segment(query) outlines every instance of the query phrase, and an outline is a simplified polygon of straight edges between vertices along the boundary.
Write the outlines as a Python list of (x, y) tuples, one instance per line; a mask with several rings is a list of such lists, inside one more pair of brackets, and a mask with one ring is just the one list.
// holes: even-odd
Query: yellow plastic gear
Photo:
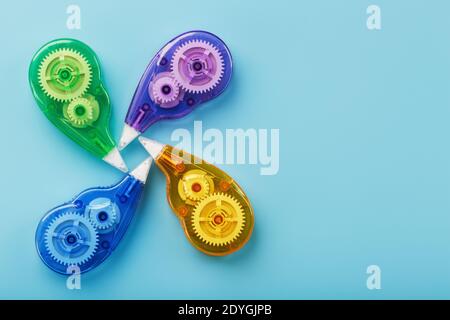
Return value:
[(55, 100), (65, 102), (81, 96), (86, 93), (90, 85), (92, 78), (91, 66), (83, 55), (79, 52), (69, 48), (65, 48), (52, 51), (43, 59), (39, 67), (39, 82), (42, 89), (46, 95)]
[(98, 119), (100, 111), (98, 103), (93, 96), (87, 95), (89, 96), (74, 99), (68, 104), (64, 105), (63, 110), (64, 117), (71, 123), (71, 125), (77, 128), (82, 128), (86, 127), (94, 122)]
[(216, 246), (224, 246), (229, 244), (236, 240), (243, 231), (245, 224), (245, 215), (241, 205), (238, 200), (228, 194), (220, 193), (216, 193), (208, 196), (201, 200), (194, 209), (192, 216), (192, 226), (195, 233), (205, 244)]
[(212, 179), (206, 172), (202, 170), (194, 169), (186, 172), (180, 180), (178, 186), (178, 191), (182, 199), (184, 200), (188, 199), (193, 201), (197, 201), (214, 192), (214, 184)]

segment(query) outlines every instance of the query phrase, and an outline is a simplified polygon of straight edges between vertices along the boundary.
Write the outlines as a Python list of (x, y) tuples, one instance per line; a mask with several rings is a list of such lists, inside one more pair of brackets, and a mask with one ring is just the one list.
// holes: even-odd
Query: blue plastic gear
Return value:
[(87, 205), (86, 210), (86, 214), (89, 220), (96, 229), (102, 230), (106, 230), (111, 228), (116, 225), (120, 218), (120, 211), (116, 203), (112, 202), (111, 199), (107, 198), (100, 197), (93, 200)]
[(67, 212), (54, 219), (48, 227), (45, 233), (45, 242), (46, 248), (51, 257), (57, 262), (64, 265), (79, 265), (83, 264), (91, 259), (97, 250), (98, 244), (98, 234), (91, 222), (86, 218), (74, 212)]

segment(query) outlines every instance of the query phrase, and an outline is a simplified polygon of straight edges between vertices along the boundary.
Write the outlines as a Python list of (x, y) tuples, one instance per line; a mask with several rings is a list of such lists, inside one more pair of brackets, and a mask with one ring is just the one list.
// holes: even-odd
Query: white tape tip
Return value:
[(148, 158), (139, 164), (130, 174), (132, 176), (143, 183), (144, 184), (146, 183), (149, 171), (151, 167), (153, 161), (151, 157), (148, 157)]
[(158, 142), (154, 140), (149, 139), (144, 137), (139, 137), (139, 141), (151, 156), (154, 159), (156, 159), (160, 154), (165, 146), (165, 145)]
[(119, 141), (119, 150), (122, 150), (136, 138), (140, 135), (140, 132), (135, 129), (127, 124), (125, 124), (123, 128), (121, 137)]
[(114, 147), (103, 159), (103, 160), (123, 172), (128, 172), (128, 169), (118, 149)]

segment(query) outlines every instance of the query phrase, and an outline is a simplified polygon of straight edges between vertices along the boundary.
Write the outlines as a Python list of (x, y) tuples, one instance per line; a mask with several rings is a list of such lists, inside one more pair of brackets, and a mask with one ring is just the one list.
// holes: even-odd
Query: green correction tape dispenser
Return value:
[(49, 120), (59, 129), (73, 140), (91, 153), (124, 172), (128, 171), (126, 166), (109, 132), (110, 102), (108, 95), (102, 83), (100, 67), (97, 56), (92, 49), (82, 42), (71, 39), (59, 39), (50, 42), (43, 46), (33, 57), (29, 70), (29, 80), (33, 94), (40, 108)]

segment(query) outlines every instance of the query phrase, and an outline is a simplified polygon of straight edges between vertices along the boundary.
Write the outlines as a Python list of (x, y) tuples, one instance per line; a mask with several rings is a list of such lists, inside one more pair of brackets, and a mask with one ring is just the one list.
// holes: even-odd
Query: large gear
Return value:
[(202, 93), (207, 92), (216, 87), (221, 80), (224, 72), (224, 61), (221, 53), (214, 45), (206, 41), (194, 39), (196, 40), (190, 40), (179, 46), (174, 52), (171, 63), (171, 72), (173, 76), (182, 88), (189, 92), (196, 93)]
[(179, 181), (178, 186), (178, 191), (180, 195), (183, 200), (190, 199), (188, 200), (196, 201), (200, 200), (214, 191), (214, 185), (213, 181), (206, 171), (194, 169), (189, 171), (185, 173)]
[(241, 205), (238, 200), (228, 194), (220, 193), (216, 193), (202, 199), (195, 208), (192, 214), (192, 226), (195, 233), (204, 243), (214, 246), (223, 246), (228, 245), (238, 238), (245, 226), (245, 215)]
[(90, 125), (95, 122), (98, 118), (100, 114), (100, 108), (98, 103), (93, 96), (87, 95), (86, 97), (75, 98), (71, 102), (64, 105), (63, 110), (64, 117), (71, 123), (71, 125), (77, 128), (84, 128)]
[(152, 100), (164, 108), (170, 108), (175, 106), (179, 104), (183, 97), (183, 92), (173, 77), (170, 72), (164, 72), (156, 75), (154, 79), (150, 82), (148, 91), (150, 96)]
[(96, 198), (89, 203), (86, 208), (86, 212), (89, 219), (92, 224), (96, 228), (100, 230), (107, 230), (116, 225), (120, 217), (120, 211), (116, 203), (112, 202), (109, 198)]
[(50, 224), (45, 233), (45, 245), (48, 252), (55, 261), (63, 265), (80, 265), (90, 260), (96, 252), (98, 244), (98, 235), (94, 227), (87, 218), (74, 212), (67, 212), (54, 219)]
[(91, 66), (83, 55), (79, 52), (69, 48), (64, 48), (52, 51), (43, 59), (39, 67), (39, 83), (46, 95), (55, 100), (65, 102), (81, 96), (86, 93), (90, 85), (92, 78)]

